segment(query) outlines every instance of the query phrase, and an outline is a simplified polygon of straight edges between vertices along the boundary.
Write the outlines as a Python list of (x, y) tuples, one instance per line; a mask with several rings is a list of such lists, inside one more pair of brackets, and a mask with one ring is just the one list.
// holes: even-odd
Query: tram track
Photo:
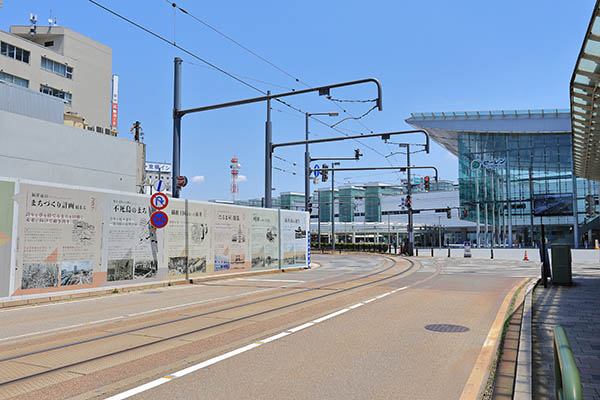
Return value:
[[(162, 338), (147, 336), (150, 340), (143, 343), (123, 348), (52, 367), (36, 373), (25, 374), (0, 382), (0, 389), (7, 386), (28, 380), (38, 378), (44, 375), (89, 363), (113, 356), (117, 356), (163, 343), (231, 324), (287, 309), (352, 291), (358, 289), (376, 285), (386, 281), (392, 280), (414, 269), (416, 264), (412, 260), (402, 259), (409, 263), (408, 267), (389, 275), (348, 287), (336, 289), (332, 287), (375, 277), (388, 271), (397, 266), (398, 261), (392, 257), (383, 257), (393, 263), (388, 266), (360, 276), (313, 287), (299, 289), (292, 292), (260, 299), (204, 312), (194, 314), (107, 334), (32, 351), (6, 357), (0, 359), (0, 367), (11, 362), (22, 362), (26, 359), (47, 353), (75, 350), (80, 346), (90, 345), (116, 337), (139, 333), (154, 328), (172, 325), (180, 322), (187, 321), (224, 312), (314, 291), (325, 290), (331, 290), (326, 293), (248, 314), (211, 325), (189, 330)], [(0, 398), (4, 397), (0, 393)]]

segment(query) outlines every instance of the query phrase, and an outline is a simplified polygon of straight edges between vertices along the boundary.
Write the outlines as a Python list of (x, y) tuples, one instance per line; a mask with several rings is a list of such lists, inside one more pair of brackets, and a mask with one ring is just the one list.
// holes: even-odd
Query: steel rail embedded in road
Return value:
[[(1, 382), (0, 387), (8, 384), (15, 383), (26, 379), (33, 378), (64, 369), (99, 360), (108, 357), (125, 353), (183, 337), (188, 335), (202, 332), (219, 327), (270, 313), (332, 296), (352, 290), (379, 283), (387, 280), (396, 278), (414, 268), (415, 264), (411, 259), (401, 258), (409, 262), (410, 266), (402, 271), (386, 277), (327, 293), (314, 297), (272, 308), (255, 313), (190, 331), (162, 338), (149, 342), (81, 360), (42, 371)], [(393, 261), (392, 265), (375, 272), (317, 287), (304, 289), (293, 292), (215, 310), (148, 325), (123, 331), (53, 347), (0, 359), (0, 363), (11, 361), (30, 356), (68, 348), (78, 345), (90, 343), (143, 330), (201, 317), (221, 312), (265, 302), (311, 291), (324, 289), (329, 287), (375, 276), (387, 271), (396, 266), (397, 261), (390, 257), (382, 256), (380, 257)]]

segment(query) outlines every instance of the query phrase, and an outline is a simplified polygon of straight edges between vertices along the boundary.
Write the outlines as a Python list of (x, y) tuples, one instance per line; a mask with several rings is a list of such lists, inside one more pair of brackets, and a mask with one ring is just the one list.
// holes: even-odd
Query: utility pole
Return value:
[(321, 206), (320, 195), (320, 191), (318, 191), (318, 202), (319, 206), (318, 217), (318, 247), (320, 251), (321, 249), (321, 223), (320, 219), (321, 215)]
[(172, 194), (173, 198), (179, 198), (180, 192), (180, 187), (176, 184), (178, 175), (180, 177), (180, 149), (181, 127), (181, 120), (182, 116), (179, 113), (181, 106), (181, 69), (182, 59), (177, 56), (174, 60), (174, 97), (173, 120), (173, 154), (172, 177)]
[(305, 113), (305, 141), (306, 139), (305, 148), (305, 171), (304, 175), (305, 191), (305, 210), (308, 210), (308, 206), (310, 193), (310, 162), (312, 161), (310, 157), (308, 140), (309, 142), (309, 119), (311, 116), (318, 115), (329, 116), (334, 117), (340, 115), (336, 112), (323, 112), (319, 113)]
[(332, 251), (335, 251), (335, 209), (334, 211), (335, 204), (334, 181), (334, 175), (335, 169), (334, 171), (335, 166), (340, 165), (340, 163), (338, 162), (332, 162), (331, 165), (331, 220), (331, 224), (332, 246)]
[(271, 104), (270, 91), (267, 91), (267, 98), (266, 102), (267, 106), (267, 120), (265, 126), (265, 208), (271, 208), (272, 204), (272, 133), (271, 110)]
[[(411, 194), (412, 192), (411, 185), (412, 187), (411, 178), (411, 168), (407, 168), (407, 177), (408, 181), (407, 192), (408, 196), (411, 200), (411, 205), (408, 209), (408, 227), (407, 227), (409, 239), (409, 244), (408, 255), (413, 256), (414, 239), (413, 226), (412, 200)], [(410, 167), (410, 144), (405, 144), (406, 149), (407, 161), (407, 167)]]

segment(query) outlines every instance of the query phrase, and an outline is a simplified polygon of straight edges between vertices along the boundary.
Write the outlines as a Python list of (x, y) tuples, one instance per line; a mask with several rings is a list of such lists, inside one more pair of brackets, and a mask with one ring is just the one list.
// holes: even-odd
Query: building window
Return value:
[(0, 71), (0, 80), (3, 81), (27, 88), (28, 88), (29, 82), (28, 80), (20, 78), (16, 76), (5, 73)]
[(52, 72), (65, 77), (72, 80), (73, 74), (73, 68), (66, 65), (49, 59), (45, 57), (41, 57), (41, 68), (47, 71)]
[(60, 98), (64, 100), (65, 104), (71, 104), (72, 100), (72, 96), (71, 93), (69, 93), (43, 85), (41, 85), (40, 88), (40, 92), (56, 97)]
[(54, 46), (54, 41), (46, 41), (44, 44), (45, 47), (50, 47)]
[(22, 62), (29, 63), (30, 52), (21, 48), (14, 46), (2, 41), (0, 44), (0, 54), (4, 55)]

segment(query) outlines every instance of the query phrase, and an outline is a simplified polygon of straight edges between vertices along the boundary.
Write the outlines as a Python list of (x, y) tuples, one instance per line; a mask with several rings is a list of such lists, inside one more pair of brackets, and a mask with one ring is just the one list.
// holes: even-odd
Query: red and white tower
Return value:
[(236, 194), (239, 192), (238, 181), (239, 171), (241, 167), (241, 166), (238, 162), (238, 158), (234, 156), (231, 160), (230, 168), (231, 170), (231, 188), (230, 188), (232, 195), (232, 200), (235, 201)]

